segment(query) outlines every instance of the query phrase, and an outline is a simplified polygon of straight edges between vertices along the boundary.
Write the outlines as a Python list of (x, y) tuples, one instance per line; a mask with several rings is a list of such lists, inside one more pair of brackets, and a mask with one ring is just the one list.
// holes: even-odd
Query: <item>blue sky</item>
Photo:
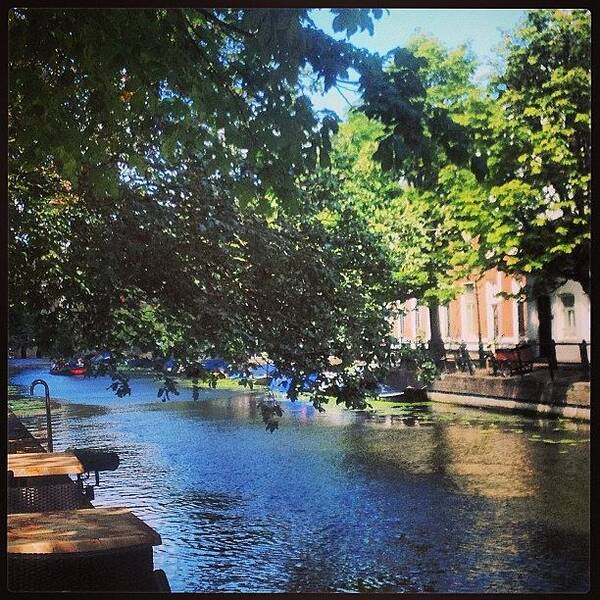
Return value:
[[(468, 43), (481, 65), (476, 75), (480, 80), (484, 80), (497, 54), (495, 50), (502, 41), (502, 32), (512, 30), (525, 14), (525, 10), (517, 9), (389, 9), (389, 14), (384, 14), (381, 19), (375, 20), (374, 35), (370, 36), (367, 31), (354, 34), (350, 39), (352, 44), (383, 54), (398, 46), (404, 46), (409, 38), (416, 33), (430, 34), (436, 37), (444, 44), (451, 48)], [(345, 115), (348, 105), (337, 90), (331, 89), (326, 95), (313, 95), (312, 100), (316, 110), (327, 108), (337, 112), (341, 118)], [(316, 25), (337, 39), (344, 39), (344, 35), (340, 33), (334, 34), (330, 26), (334, 16), (328, 9), (313, 10), (311, 15)], [(352, 103), (357, 100), (349, 93), (343, 92)]]

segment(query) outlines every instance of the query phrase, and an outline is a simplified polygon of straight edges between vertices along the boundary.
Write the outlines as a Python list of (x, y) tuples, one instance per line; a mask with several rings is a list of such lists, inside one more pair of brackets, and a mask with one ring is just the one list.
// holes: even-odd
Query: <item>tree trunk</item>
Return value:
[(437, 301), (432, 301), (429, 307), (430, 336), (429, 347), (433, 358), (437, 363), (442, 357), (444, 353), (443, 341), (441, 335), (439, 315), (439, 305)]
[(575, 250), (573, 254), (574, 258), (574, 269), (573, 278), (581, 285), (583, 290), (589, 298), (590, 294), (591, 280), (590, 244), (589, 243), (584, 243)]
[(550, 350), (550, 346), (552, 339), (552, 317), (550, 296), (546, 295), (539, 295), (536, 304), (538, 315), (538, 332), (539, 354), (540, 357), (549, 357), (551, 353)]

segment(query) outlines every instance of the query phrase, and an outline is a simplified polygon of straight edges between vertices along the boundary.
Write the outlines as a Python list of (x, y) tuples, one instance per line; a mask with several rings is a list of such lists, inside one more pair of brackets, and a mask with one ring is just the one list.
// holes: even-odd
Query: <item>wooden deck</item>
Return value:
[(125, 508), (94, 508), (68, 511), (16, 514), (8, 514), (8, 553), (13, 554), (37, 554), (70, 553), (106, 550), (143, 545), (159, 546), (162, 542), (159, 534)]
[(32, 453), (47, 452), (40, 443), (25, 427), (17, 416), (9, 409), (8, 414), (7, 432), (8, 434), (8, 452), (12, 454), (15, 453)]
[(30, 477), (56, 475), (75, 475), (84, 473), (85, 469), (83, 465), (75, 455), (70, 452), (44, 453), (31, 453), (9, 454), (7, 467), (8, 473), (12, 472), (14, 477)]
[[(116, 590), (170, 592), (170, 586), (163, 570), (153, 571), (152, 547), (162, 543), (160, 535), (126, 508), (95, 508), (79, 490), (77, 484), (68, 476), (82, 473), (85, 469), (74, 453), (64, 452), (49, 454), (10, 409), (8, 415), (8, 471), (13, 473), (12, 485), (25, 485), (25, 489), (34, 489), (44, 496), (53, 487), (72, 486), (84, 508), (38, 512), (16, 512), (8, 514), (8, 575), (10, 587), (16, 591), (103, 591)], [(35, 557), (45, 555), (42, 561)], [(71, 566), (66, 567), (67, 556)], [(31, 485), (42, 487), (27, 488)]]

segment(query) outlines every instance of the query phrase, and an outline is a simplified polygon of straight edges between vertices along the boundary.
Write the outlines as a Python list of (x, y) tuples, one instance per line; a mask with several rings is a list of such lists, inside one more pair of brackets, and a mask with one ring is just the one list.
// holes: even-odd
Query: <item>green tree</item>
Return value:
[[(10, 14), (9, 176), (11, 237), (10, 277), (12, 322), (15, 328), (25, 315), (38, 314), (49, 343), (79, 349), (107, 346), (119, 352), (134, 347), (193, 361), (205, 355), (220, 355), (241, 366), (256, 352), (266, 352), (281, 370), (301, 381), (306, 372), (322, 372), (331, 354), (339, 356), (338, 380), (327, 387), (335, 394), (355, 403), (367, 379), (354, 368), (357, 361), (368, 367), (382, 365), (389, 294), (387, 281), (375, 281), (368, 269), (387, 259), (359, 216), (349, 212), (331, 229), (298, 211), (303, 196), (295, 181), (318, 164), (327, 165), (334, 114), (315, 114), (305, 93), (305, 81), (311, 77), (329, 88), (345, 77), (350, 66), (359, 71), (361, 90), (373, 84), (389, 98), (412, 93), (409, 89), (377, 77), (384, 59), (326, 35), (315, 27), (307, 10), (286, 9), (82, 10), (14, 10)], [(335, 9), (334, 27), (350, 35), (359, 28), (370, 30), (382, 11)]]
[(520, 28), (507, 38), (503, 52), (505, 67), (493, 80), (492, 91), (495, 98), (487, 129), (490, 192), (472, 201), (469, 208), (474, 214), (470, 229), (473, 234), (488, 239), (485, 264), (513, 273), (532, 274), (539, 283), (551, 286), (567, 279), (578, 281), (586, 293), (590, 291), (591, 139), (590, 103), (591, 83), (591, 22), (589, 10), (531, 10)]
[[(440, 202), (436, 192), (422, 189), (410, 184), (395, 170), (384, 171), (382, 167), (373, 157), (384, 131), (380, 122), (369, 119), (361, 112), (354, 112), (340, 128), (334, 139), (332, 158), (332, 169), (321, 175), (326, 178), (333, 178), (332, 188), (339, 186), (352, 206), (364, 216), (373, 232), (378, 234), (387, 248), (393, 267), (392, 276), (397, 285), (398, 301), (415, 296), (429, 300), (436, 299), (443, 302), (453, 297), (455, 270), (453, 259), (456, 253), (456, 221), (448, 209), (446, 202)], [(325, 210), (322, 218), (327, 218), (329, 212)]]
[[(291, 208), (296, 200), (294, 179), (320, 161), (325, 165), (334, 115), (316, 115), (304, 90), (308, 77), (322, 82), (326, 90), (346, 77), (350, 66), (360, 72), (359, 88), (368, 96), (383, 95), (388, 103), (412, 95), (409, 85), (379, 77), (384, 59), (343, 41), (334, 40), (315, 27), (307, 9), (45, 10), (14, 9), (9, 15), (10, 51), (10, 104), (9, 113), (11, 170), (25, 175), (46, 166), (71, 183), (86, 201), (86, 190), (115, 197), (123, 175), (148, 186), (199, 163), (207, 175), (234, 190), (239, 204), (254, 203), (268, 211), (268, 194)], [(359, 28), (373, 30), (372, 17), (381, 17), (381, 9), (335, 9), (334, 28), (351, 34)]]
[[(457, 255), (472, 260), (471, 242), (462, 235), (462, 217), (448, 199), (447, 180), (442, 175), (447, 168), (476, 172), (480, 178), (485, 177), (485, 166), (481, 158), (480, 144), (468, 118), (485, 102), (482, 91), (471, 82), (476, 65), (466, 46), (449, 51), (433, 38), (419, 36), (412, 39), (405, 50), (395, 52), (388, 70), (390, 78), (416, 79), (415, 88), (420, 88), (410, 108), (418, 105), (418, 120), (411, 126), (424, 135), (408, 144), (401, 129), (381, 118), (382, 133), (371, 132), (381, 140), (372, 157), (380, 163), (385, 175), (372, 167), (375, 180), (395, 178), (395, 189), (383, 206), (369, 198), (366, 203), (374, 219), (387, 233), (387, 238), (395, 256), (395, 279), (404, 282), (411, 292), (430, 306), (431, 345), (437, 353), (441, 346), (437, 307), (452, 298), (456, 292), (455, 281), (468, 272), (466, 261), (457, 261)], [(371, 113), (368, 107), (364, 111), (369, 117)]]

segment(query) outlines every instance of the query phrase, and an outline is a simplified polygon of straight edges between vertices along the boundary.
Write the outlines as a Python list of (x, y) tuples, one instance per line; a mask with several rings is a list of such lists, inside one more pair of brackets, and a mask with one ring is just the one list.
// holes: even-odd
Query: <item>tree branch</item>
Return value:
[[(335, 88), (342, 97), (351, 108), (355, 108), (356, 107), (352, 104), (341, 90), (339, 85), (336, 85)], [(351, 90), (346, 90), (349, 91)]]
[(218, 27), (230, 33), (242, 35), (244, 37), (249, 38), (253, 38), (254, 34), (237, 27), (236, 26), (221, 20), (208, 10), (204, 9), (197, 9), (197, 11), (208, 19), (212, 23)]
[(214, 66), (202, 51), (195, 38), (190, 33), (190, 29), (195, 35), (196, 33), (193, 26), (185, 14), (180, 13), (184, 27), (194, 49), (197, 54), (206, 65), (216, 80), (228, 93), (235, 101), (240, 116), (245, 115), (241, 105), (242, 101), (239, 95), (234, 92), (224, 78), (219, 75)]

